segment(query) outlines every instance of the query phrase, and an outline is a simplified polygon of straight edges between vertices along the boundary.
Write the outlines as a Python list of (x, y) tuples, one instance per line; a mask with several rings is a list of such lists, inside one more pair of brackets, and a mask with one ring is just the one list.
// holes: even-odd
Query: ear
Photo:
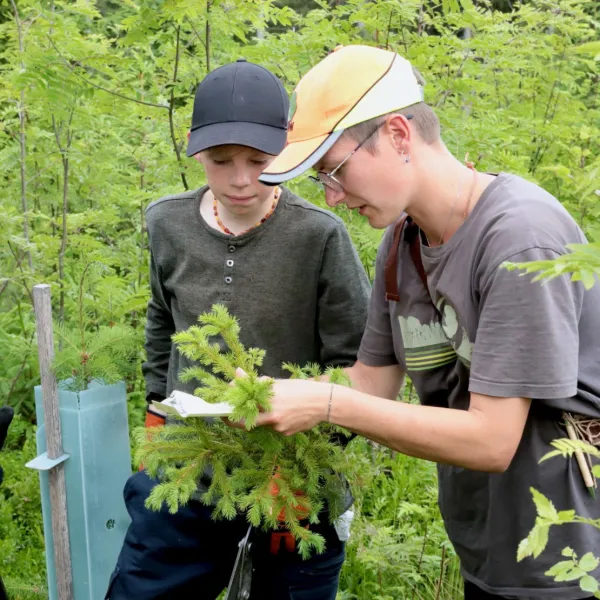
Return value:
[(411, 141), (412, 134), (408, 119), (403, 114), (393, 114), (388, 119), (384, 127), (390, 138), (393, 148), (400, 154), (404, 154), (408, 155)]

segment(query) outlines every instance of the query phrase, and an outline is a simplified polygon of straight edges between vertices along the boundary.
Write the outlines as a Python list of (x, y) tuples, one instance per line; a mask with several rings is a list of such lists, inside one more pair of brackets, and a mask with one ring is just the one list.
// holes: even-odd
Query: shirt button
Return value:
[(228, 284), (228, 285), (232, 283), (232, 277), (228, 276), (226, 277), (225, 278), (225, 283)]
[(230, 254), (231, 253), (235, 252), (236, 249), (235, 246), (229, 246), (228, 250), (229, 250)]
[(232, 260), (227, 260), (226, 263), (227, 267), (233, 267), (234, 265), (234, 261)]

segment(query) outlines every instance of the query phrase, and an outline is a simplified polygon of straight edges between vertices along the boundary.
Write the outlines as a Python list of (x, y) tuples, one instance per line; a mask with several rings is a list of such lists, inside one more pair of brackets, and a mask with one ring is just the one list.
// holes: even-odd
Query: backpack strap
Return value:
[(400, 299), (399, 294), (397, 276), (398, 257), (399, 249), (403, 231), (404, 229), (404, 239), (409, 243), (411, 257), (417, 271), (422, 282), (430, 297), (427, 279), (422, 260), (420, 246), (420, 229), (408, 215), (404, 215), (397, 223), (394, 229), (393, 240), (386, 262), (384, 269), (385, 284), (386, 286), (385, 299), (396, 301)]

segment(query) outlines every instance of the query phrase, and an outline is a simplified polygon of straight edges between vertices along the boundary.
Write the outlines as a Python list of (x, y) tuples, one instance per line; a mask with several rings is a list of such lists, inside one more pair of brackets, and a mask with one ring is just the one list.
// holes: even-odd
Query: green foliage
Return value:
[[(34, 421), (33, 385), (39, 383), (30, 288), (37, 283), (51, 284), (54, 314), (64, 331), (79, 331), (79, 285), (82, 266), (97, 260), (107, 267), (86, 296), (86, 331), (92, 335), (110, 322), (142, 332), (148, 293), (148, 253), (142, 209), (153, 199), (205, 183), (201, 167), (183, 154), (196, 83), (210, 70), (243, 56), (274, 71), (290, 92), (300, 76), (338, 43), (366, 43), (399, 50), (415, 63), (427, 80), (426, 99), (439, 113), (447, 146), (460, 158), (468, 152), (479, 170), (515, 172), (541, 184), (563, 202), (592, 242), (600, 243), (598, 195), (599, 121), (598, 3), (593, 0), (532, 0), (525, 2), (450, 0), (294, 1), (214, 0), (207, 2), (148, 0), (69, 2), (63, 1), (19, 0), (0, 3), (0, 174), (3, 184), (0, 217), (4, 241), (0, 248), (0, 393), (29, 423)], [(413, 594), (387, 566), (359, 562), (354, 576), (343, 579), (347, 598), (384, 598), (388, 587), (392, 597), (427, 598), (436, 596), (435, 568), (420, 567), (430, 580), (420, 582)], [(341, 207), (334, 209), (345, 221), (370, 277), (381, 232), (370, 229), (361, 217)], [(387, 486), (385, 548), (390, 535), (400, 557), (413, 538), (402, 535), (407, 522), (391, 518), (397, 503)], [(142, 423), (144, 384), (139, 369), (126, 376), (131, 423)], [(587, 285), (597, 270), (597, 257), (584, 257), (576, 247), (560, 267), (571, 274), (580, 269)], [(302, 178), (289, 186), (307, 199), (324, 207), (321, 191)], [(425, 552), (439, 567), (440, 549)], [(27, 583), (29, 571), (27, 554), (21, 570)], [(418, 487), (411, 497), (414, 504), (421, 502)], [(413, 475), (406, 471), (401, 478), (409, 482)]]
[[(600, 529), (600, 520), (585, 518), (576, 514), (574, 510), (557, 511), (553, 504), (548, 498), (532, 487), (531, 491), (537, 514), (535, 523), (527, 537), (520, 542), (517, 554), (518, 562), (529, 556), (536, 558), (543, 552), (547, 545), (551, 526), (576, 523)], [(579, 580), (579, 585), (583, 591), (593, 594), (595, 598), (600, 598), (598, 582), (588, 574), (598, 566), (600, 561), (590, 551), (579, 559), (574, 551), (568, 547), (562, 550), (562, 556), (569, 558), (557, 563), (544, 573), (549, 577), (553, 577), (555, 581), (568, 581)], [(543, 456), (540, 462), (559, 456), (569, 458), (577, 451), (585, 452), (600, 459), (600, 449), (579, 440), (572, 440), (565, 438), (550, 442), (556, 449)], [(594, 468), (594, 475), (600, 475), (598, 464)]]
[(4, 481), (0, 488), (0, 573), (7, 587), (9, 594), (16, 599), (26, 597), (47, 598), (45, 571), (44, 538), (41, 517), (41, 502), (38, 473), (34, 470), (25, 468), (24, 463), (36, 457), (35, 431), (25, 420), (17, 415), (11, 425), (5, 447), (0, 454), (0, 462), (4, 470)]
[[(347, 549), (347, 557), (341, 573), (339, 600), (395, 600), (399, 599), (430, 600), (458, 600), (463, 598), (462, 588), (463, 582), (459, 572), (459, 562), (446, 535), (437, 504), (437, 485), (436, 468), (433, 463), (402, 455), (363, 439), (357, 439), (347, 450), (358, 456), (368, 456), (371, 464), (360, 472), (357, 483), (353, 487), (362, 490), (354, 507), (356, 515)], [(410, 401), (413, 388), (409, 385), (404, 399)]]
[(522, 270), (526, 274), (537, 273), (532, 282), (551, 280), (565, 274), (571, 274), (571, 281), (582, 281), (586, 290), (591, 289), (597, 281), (596, 277), (600, 274), (600, 244), (572, 244), (567, 247), (571, 252), (550, 260), (534, 261), (523, 263), (505, 262), (504, 266), (509, 270)]
[[(268, 529), (277, 528), (283, 520), (298, 542), (298, 550), (305, 558), (312, 551), (323, 552), (324, 538), (303, 527), (304, 522), (317, 523), (322, 509), (327, 507), (329, 519), (333, 521), (341, 514), (344, 486), (342, 476), (351, 477), (356, 468), (341, 445), (330, 440), (332, 433), (350, 435), (339, 427), (323, 424), (307, 432), (284, 437), (270, 429), (255, 427), (259, 411), (269, 411), (272, 380), (260, 376), (258, 370), (265, 352), (255, 348), (245, 349), (239, 339), (239, 324), (223, 305), (215, 305), (212, 311), (199, 316), (200, 327), (194, 326), (172, 337), (184, 356), (208, 368), (192, 367), (183, 375), (189, 380), (193, 376), (202, 383), (195, 393), (210, 402), (228, 402), (234, 408), (229, 420), (243, 424), (243, 429), (233, 428), (220, 421), (210, 423), (200, 418), (192, 418), (148, 432), (143, 426), (134, 433), (137, 442), (136, 461), (143, 464), (151, 477), (160, 477), (163, 481), (155, 487), (145, 503), (150, 509), (159, 510), (165, 502), (173, 514), (188, 501), (197, 490), (197, 482), (208, 467), (213, 475), (211, 484), (200, 500), (208, 505), (214, 504), (213, 518), (233, 519), (239, 511), (245, 512), (250, 523)], [(320, 376), (321, 372), (315, 364), (302, 369), (288, 365), (293, 377)], [(332, 384), (347, 381), (343, 369), (327, 369)], [(236, 367), (242, 367), (248, 376), (236, 378)], [(219, 342), (211, 342), (215, 338), (223, 341), (229, 350), (222, 353)]]
[(57, 352), (53, 366), (61, 386), (72, 391), (81, 391), (86, 389), (91, 381), (96, 380), (104, 384), (116, 383), (137, 370), (137, 366), (134, 360), (139, 357), (142, 338), (139, 332), (126, 325), (103, 326), (93, 332), (68, 329), (59, 325), (56, 330), (59, 344), (63, 344), (63, 349)]
[[(84, 268), (79, 278), (77, 303), (78, 321), (76, 327), (70, 327), (57, 322), (55, 329), (57, 340), (57, 348), (53, 364), (53, 368), (60, 386), (71, 391), (85, 391), (93, 380), (106, 384), (116, 383), (137, 372), (140, 349), (143, 342), (143, 333), (127, 324), (117, 324), (112, 322), (108, 325), (97, 326), (90, 330), (90, 325), (94, 317), (93, 313), (86, 312), (86, 295), (91, 295), (95, 290), (98, 274), (107, 272), (106, 266), (97, 263), (88, 263)], [(96, 270), (96, 278), (91, 276)], [(91, 278), (91, 282), (87, 281), (86, 277)]]

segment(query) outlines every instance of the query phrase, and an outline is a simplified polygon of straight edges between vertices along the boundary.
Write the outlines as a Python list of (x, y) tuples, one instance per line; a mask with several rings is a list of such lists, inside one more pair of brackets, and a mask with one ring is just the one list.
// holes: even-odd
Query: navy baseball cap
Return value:
[(267, 69), (240, 58), (235, 62), (219, 67), (207, 75), (198, 86), (195, 96), (192, 119), (191, 131), (187, 148), (188, 157), (215, 146), (232, 144), (250, 147), (272, 155), (280, 154), (286, 144), (289, 103), (288, 95), (280, 80)]

